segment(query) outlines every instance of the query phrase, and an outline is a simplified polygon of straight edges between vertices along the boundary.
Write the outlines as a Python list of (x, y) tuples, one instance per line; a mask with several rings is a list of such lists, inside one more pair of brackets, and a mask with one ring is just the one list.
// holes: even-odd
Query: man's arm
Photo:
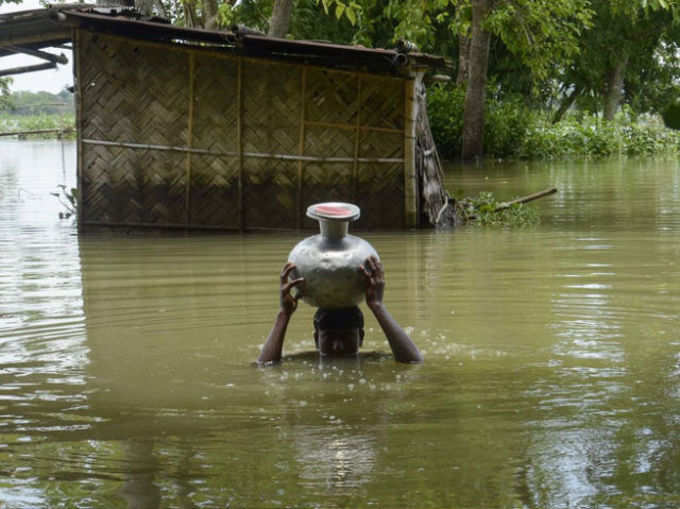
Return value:
[(369, 257), (360, 268), (368, 282), (366, 293), (366, 304), (373, 313), (387, 338), (395, 359), (400, 362), (410, 363), (423, 361), (423, 357), (416, 346), (408, 335), (399, 325), (387, 310), (383, 302), (383, 298), (385, 283), (382, 264), (374, 257)]
[(280, 309), (275, 321), (274, 325), (267, 339), (257, 360), (257, 364), (263, 364), (281, 361), (282, 349), (288, 324), (292, 315), (297, 307), (297, 302), (300, 297), (300, 292), (297, 297), (293, 297), (290, 292), (293, 287), (298, 287), (304, 283), (304, 278), (299, 278), (292, 281), (288, 281), (288, 276), (295, 268), (294, 264), (289, 262), (283, 267), (280, 277)]

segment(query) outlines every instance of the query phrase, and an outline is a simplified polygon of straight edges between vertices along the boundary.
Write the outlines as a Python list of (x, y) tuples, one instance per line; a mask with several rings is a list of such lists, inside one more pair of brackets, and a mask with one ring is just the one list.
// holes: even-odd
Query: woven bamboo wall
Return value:
[(402, 228), (406, 225), (405, 132), (409, 128), (405, 105), (408, 89), (405, 79), (238, 57), (143, 42), (79, 30), (77, 40), (77, 67), (79, 89), (81, 224), (175, 226), (238, 229), (318, 227), (303, 215), (308, 204), (336, 200), (355, 202), (363, 209), (358, 228)]

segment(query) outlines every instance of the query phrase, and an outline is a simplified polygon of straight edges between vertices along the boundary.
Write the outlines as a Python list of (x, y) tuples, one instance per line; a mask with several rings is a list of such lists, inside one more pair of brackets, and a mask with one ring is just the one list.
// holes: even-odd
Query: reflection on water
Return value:
[[(49, 193), (75, 180), (73, 143), (2, 141), (0, 147), (0, 504), (9, 507), (490, 507), (676, 507), (680, 505), (680, 324), (680, 171), (675, 161), (619, 161), (483, 167), (474, 171), (450, 168), (447, 186), (470, 193), (492, 188), (502, 200), (556, 184), (561, 193), (537, 203), (544, 221), (537, 229), (495, 232), (471, 228), (449, 233), (419, 232), (364, 234), (382, 255), (387, 272), (386, 304), (426, 355), (425, 365), (396, 365), (373, 317), (366, 311), (365, 351), (378, 351), (359, 360), (322, 363), (300, 355), (267, 370), (251, 366), (271, 326), (278, 303), (277, 278), (283, 260), (302, 234), (200, 235), (78, 235), (71, 222), (58, 220), (59, 204)], [(312, 349), (312, 309), (301, 305), (289, 328), (285, 352), (298, 353)]]

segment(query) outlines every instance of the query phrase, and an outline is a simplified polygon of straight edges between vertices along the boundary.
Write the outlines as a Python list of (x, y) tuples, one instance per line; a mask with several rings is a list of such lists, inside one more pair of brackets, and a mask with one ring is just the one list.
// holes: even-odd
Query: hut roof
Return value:
[(393, 74), (401, 74), (412, 67), (447, 67), (445, 58), (414, 51), (408, 52), (395, 49), (378, 49), (316, 41), (294, 40), (270, 37), (234, 26), (230, 31), (213, 31), (175, 26), (164, 19), (156, 17), (145, 18), (133, 9), (121, 7), (102, 7), (89, 4), (53, 4), (44, 9), (30, 10), (0, 15), (0, 57), (18, 52), (18, 47), (36, 50), (45, 47), (61, 45), (71, 40), (71, 28), (75, 27), (133, 38), (214, 51), (220, 51), (245, 56), (295, 61), (301, 63)]

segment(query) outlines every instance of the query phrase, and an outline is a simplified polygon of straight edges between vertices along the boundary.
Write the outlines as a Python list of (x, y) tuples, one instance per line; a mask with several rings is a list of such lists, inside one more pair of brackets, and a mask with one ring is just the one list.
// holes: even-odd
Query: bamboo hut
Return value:
[(433, 224), (448, 201), (425, 110), (423, 78), (427, 70), (445, 65), (443, 58), (401, 49), (389, 50), (270, 38), (244, 30), (217, 32), (177, 27), (158, 19), (142, 19), (132, 10), (56, 5), (48, 9), (0, 17), (0, 56), (25, 49), (39, 51), (50, 44), (72, 42), (78, 149), (79, 227), (109, 226), (236, 230), (311, 228), (316, 225), (304, 215), (307, 204), (323, 201), (352, 201), (363, 210), (358, 229), (410, 228)]

